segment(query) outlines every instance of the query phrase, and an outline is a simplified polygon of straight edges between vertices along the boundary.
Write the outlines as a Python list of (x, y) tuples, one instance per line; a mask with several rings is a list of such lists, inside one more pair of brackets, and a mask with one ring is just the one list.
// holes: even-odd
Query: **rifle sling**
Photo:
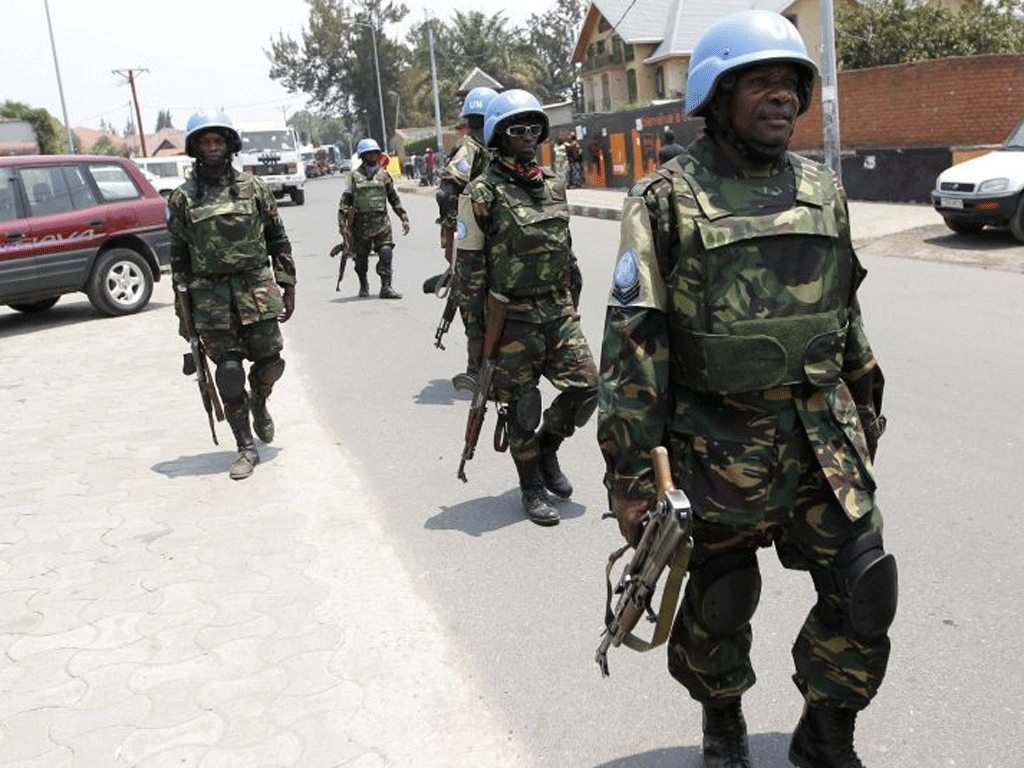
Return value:
[[(669, 572), (662, 593), (655, 630), (650, 641), (645, 641), (630, 632), (623, 636), (622, 644), (636, 651), (645, 652), (657, 647), (665, 642), (670, 631), (683, 581), (687, 572), (692, 546), (688, 541), (684, 541), (676, 550), (668, 566)], [(605, 626), (609, 626), (614, 618), (611, 605), (613, 593), (611, 582), (611, 573), (614, 565), (629, 548), (628, 544), (610, 554), (606, 568), (606, 603)]]

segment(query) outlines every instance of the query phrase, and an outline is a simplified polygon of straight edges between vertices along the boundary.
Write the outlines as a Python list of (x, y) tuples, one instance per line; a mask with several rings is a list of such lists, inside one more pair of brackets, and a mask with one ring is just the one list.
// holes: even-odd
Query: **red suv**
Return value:
[(138, 312), (149, 302), (155, 281), (160, 279), (161, 270), (168, 262), (170, 241), (167, 226), (166, 200), (156, 191), (134, 163), (124, 158), (107, 156), (43, 155), (0, 158), (0, 303), (23, 312), (42, 312), (53, 306), (62, 294), (84, 291), (95, 308), (108, 316)]

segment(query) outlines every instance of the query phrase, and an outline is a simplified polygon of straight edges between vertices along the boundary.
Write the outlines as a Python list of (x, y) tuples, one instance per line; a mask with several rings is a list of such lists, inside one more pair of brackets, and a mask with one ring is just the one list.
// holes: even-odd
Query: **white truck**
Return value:
[(288, 195), (294, 205), (304, 205), (306, 175), (298, 137), (294, 129), (278, 123), (269, 122), (246, 124), (238, 127), (242, 145), (241, 151), (235, 156), (235, 163), (244, 171), (261, 177), (278, 200)]

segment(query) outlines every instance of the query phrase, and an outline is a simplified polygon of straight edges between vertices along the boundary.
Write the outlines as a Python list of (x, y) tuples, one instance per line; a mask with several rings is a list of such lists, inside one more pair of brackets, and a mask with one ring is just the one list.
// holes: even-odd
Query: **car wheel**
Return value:
[(953, 231), (962, 234), (975, 234), (983, 230), (984, 224), (967, 219), (948, 216), (943, 218), (947, 226)]
[(39, 313), (47, 310), (55, 305), (60, 297), (51, 297), (31, 302), (16, 303), (9, 305), (14, 309), (20, 312), (32, 314), (33, 313)]
[(1024, 242), (1024, 195), (1022, 195), (1018, 204), (1016, 212), (1010, 221), (1011, 232), (1018, 241)]
[(89, 300), (97, 310), (109, 315), (123, 315), (137, 312), (148, 304), (153, 288), (154, 281), (151, 269), (146, 260), (135, 251), (125, 248), (113, 248), (100, 256), (95, 264), (86, 289)]
[(303, 205), (305, 200), (305, 196), (304, 189), (296, 189), (292, 190), (290, 194), (292, 203), (299, 206)]

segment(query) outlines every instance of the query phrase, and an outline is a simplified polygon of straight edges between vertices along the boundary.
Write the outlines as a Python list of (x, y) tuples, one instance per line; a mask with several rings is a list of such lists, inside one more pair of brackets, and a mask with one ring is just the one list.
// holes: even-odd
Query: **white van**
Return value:
[(179, 186), (185, 182), (186, 176), (193, 167), (193, 159), (184, 155), (171, 156), (140, 158), (132, 158), (133, 162), (149, 174), (148, 178), (160, 194), (167, 198)]

